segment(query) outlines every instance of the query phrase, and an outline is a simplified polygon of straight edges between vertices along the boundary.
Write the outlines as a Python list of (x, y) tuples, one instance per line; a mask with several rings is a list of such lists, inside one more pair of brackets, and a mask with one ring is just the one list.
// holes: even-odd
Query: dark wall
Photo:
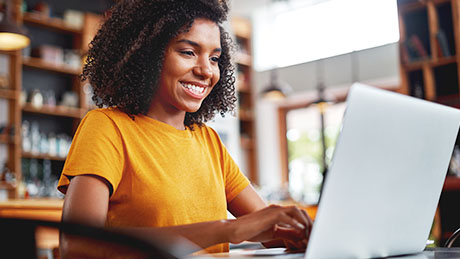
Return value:
[(45, 0), (47, 1), (39, 0), (25, 0), (28, 10), (32, 9), (36, 4), (40, 2), (44, 2), (48, 4), (51, 8), (51, 16), (57, 16), (62, 17), (62, 15), (66, 9), (71, 9), (90, 12), (97, 13), (101, 14), (113, 5), (115, 1), (109, 0)]

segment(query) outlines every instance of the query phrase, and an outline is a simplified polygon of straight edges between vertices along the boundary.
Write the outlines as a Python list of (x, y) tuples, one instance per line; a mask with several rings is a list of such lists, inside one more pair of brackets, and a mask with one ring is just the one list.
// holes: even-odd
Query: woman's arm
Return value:
[[(204, 248), (217, 244), (226, 242), (237, 243), (247, 240), (262, 241), (271, 240), (274, 236), (273, 231), (277, 225), (288, 225), (300, 232), (304, 232), (305, 226), (309, 227), (309, 223), (304, 214), (296, 207), (287, 207), (273, 206), (265, 207), (265, 203), (257, 194), (252, 187), (248, 187), (233, 200), (229, 206), (232, 212), (241, 217), (235, 220), (221, 220), (169, 227), (151, 228), (126, 228), (122, 230), (132, 234), (146, 238), (150, 237), (154, 238), (160, 235), (179, 235), (184, 237), (201, 247)], [(69, 221), (96, 226), (104, 227), (107, 215), (109, 196), (109, 188), (106, 182), (99, 177), (87, 175), (83, 175), (72, 178), (67, 191), (64, 203), (63, 212), (63, 221)]]
[[(104, 227), (106, 222), (109, 200), (109, 185), (105, 180), (97, 176), (91, 175), (80, 175), (72, 178), (67, 190), (64, 202), (62, 218), (63, 221), (73, 222), (98, 227)], [(155, 240), (162, 236), (172, 237), (178, 235), (183, 236), (199, 246), (204, 248), (219, 243), (228, 242), (229, 225), (227, 221), (213, 221), (187, 225), (171, 227), (154, 228), (126, 227), (118, 230), (143, 238), (152, 238)], [(87, 243), (76, 244), (75, 239), (63, 235), (61, 238), (61, 253), (65, 255), (73, 255), (80, 252), (82, 246), (87, 245)]]
[(64, 221), (74, 222), (99, 227), (104, 227), (106, 220), (109, 201), (109, 190), (108, 183), (103, 179), (97, 176), (91, 175), (81, 175), (73, 177), (67, 189), (64, 201), (62, 219)]
[(245, 189), (238, 194), (228, 205), (228, 209), (235, 217), (239, 217), (265, 208), (267, 205), (264, 200), (260, 197), (253, 187), (252, 185), (248, 185)]

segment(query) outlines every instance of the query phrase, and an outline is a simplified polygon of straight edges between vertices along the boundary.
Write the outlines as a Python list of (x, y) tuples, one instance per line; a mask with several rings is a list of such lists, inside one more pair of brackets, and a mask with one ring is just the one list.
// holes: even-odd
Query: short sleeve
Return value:
[(76, 132), (61, 175), (58, 185), (58, 190), (65, 193), (72, 177), (79, 175), (96, 175), (106, 180), (110, 185), (111, 190), (114, 192), (118, 186), (122, 176), (124, 161), (123, 145), (121, 135), (114, 121), (103, 112), (99, 110), (95, 110), (89, 112), (81, 122)]
[(221, 160), (224, 178), (225, 184), (225, 188), (227, 203), (231, 202), (237, 195), (247, 187), (250, 183), (246, 176), (241, 171), (238, 166), (229, 153), (225, 146), (222, 142), (217, 132), (213, 129), (209, 127), (212, 132), (212, 134), (216, 137), (218, 142), (220, 146), (221, 154)]
[(231, 202), (237, 195), (247, 187), (250, 183), (246, 176), (243, 174), (230, 155), (226, 151), (226, 167), (227, 169), (225, 175), (226, 195), (227, 199), (227, 203)]

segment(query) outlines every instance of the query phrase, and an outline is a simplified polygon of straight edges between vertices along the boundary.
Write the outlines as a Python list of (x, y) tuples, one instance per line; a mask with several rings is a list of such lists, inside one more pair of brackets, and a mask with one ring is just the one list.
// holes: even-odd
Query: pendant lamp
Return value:
[(30, 44), (30, 40), (27, 36), (23, 28), (19, 26), (15, 23), (11, 21), (10, 15), (11, 11), (10, 4), (7, 0), (6, 4), (6, 8), (4, 13), (0, 13), (1, 17), (0, 18), (0, 50), (5, 51), (9, 51), (18, 50), (22, 49), (26, 47)]
[(262, 91), (262, 95), (264, 99), (276, 100), (280, 100), (286, 98), (289, 93), (292, 92), (292, 87), (286, 83), (282, 82), (278, 79), (278, 74), (276, 69), (272, 69), (270, 73), (270, 81), (268, 86)]

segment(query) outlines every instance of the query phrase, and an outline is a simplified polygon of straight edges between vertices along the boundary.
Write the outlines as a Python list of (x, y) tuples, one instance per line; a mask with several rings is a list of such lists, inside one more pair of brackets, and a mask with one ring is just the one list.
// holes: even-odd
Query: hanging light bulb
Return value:
[(27, 36), (23, 28), (19, 26), (15, 23), (11, 21), (10, 16), (10, 7), (7, 0), (5, 11), (4, 13), (0, 13), (1, 17), (0, 26), (0, 50), (7, 51), (17, 50), (22, 49), (26, 47), (30, 44), (30, 40)]
[(278, 76), (277, 71), (278, 70), (274, 69), (270, 72), (270, 82), (268, 86), (262, 91), (262, 95), (264, 99), (276, 100), (280, 100), (286, 98), (289, 93), (293, 91), (292, 90), (291, 86), (285, 83), (278, 80)]

